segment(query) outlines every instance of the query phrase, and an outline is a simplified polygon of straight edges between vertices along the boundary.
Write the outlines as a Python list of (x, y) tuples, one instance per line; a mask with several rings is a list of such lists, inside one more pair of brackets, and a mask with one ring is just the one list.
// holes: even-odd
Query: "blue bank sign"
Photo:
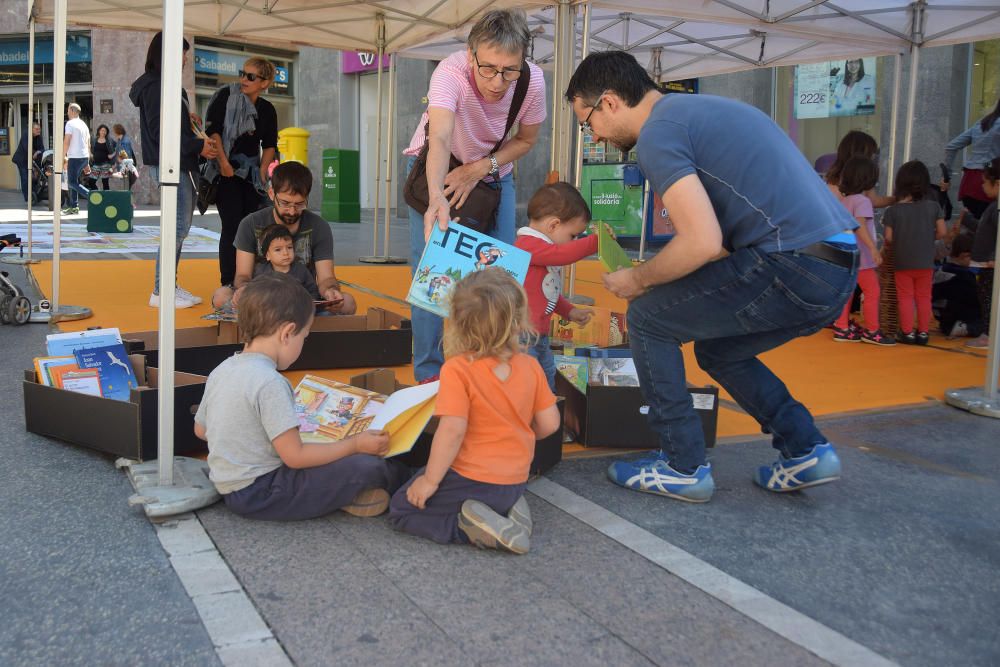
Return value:
[[(29, 43), (27, 39), (0, 40), (0, 65), (29, 65)], [(83, 63), (91, 61), (91, 45), (89, 35), (67, 35), (67, 62), (74, 63)], [(49, 36), (36, 37), (35, 48), (35, 63), (40, 65), (53, 64), (54, 60), (53, 51), (53, 38)]]
[(205, 73), (236, 77), (247, 56), (217, 52), (203, 49), (195, 48), (195, 71)]

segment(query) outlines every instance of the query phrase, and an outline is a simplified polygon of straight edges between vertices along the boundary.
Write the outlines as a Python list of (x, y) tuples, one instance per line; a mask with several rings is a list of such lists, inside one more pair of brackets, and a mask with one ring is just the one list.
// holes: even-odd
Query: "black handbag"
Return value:
[(197, 182), (197, 206), (199, 213), (203, 215), (210, 205), (215, 204), (217, 199), (217, 192), (221, 176), (218, 172), (214, 179), (210, 181), (204, 176), (208, 162), (205, 162), (199, 166)]
[[(494, 174), (492, 184), (480, 179), (468, 195), (465, 202), (460, 208), (452, 207), (449, 214), (452, 219), (458, 218), (459, 223), (482, 233), (488, 233), (495, 228), (497, 212), (501, 194), (499, 178)], [(416, 157), (403, 188), (404, 199), (406, 203), (421, 214), (425, 213), (429, 205), (428, 187), (426, 173), (426, 162), (428, 150), (429, 124), (425, 126), (425, 143)], [(494, 153), (500, 149), (501, 145), (512, 127), (525, 98), (530, 80), (530, 69), (527, 61), (523, 61), (521, 75), (517, 80), (504, 132), (490, 153)], [(463, 164), (452, 153), (449, 160), (449, 173)]]

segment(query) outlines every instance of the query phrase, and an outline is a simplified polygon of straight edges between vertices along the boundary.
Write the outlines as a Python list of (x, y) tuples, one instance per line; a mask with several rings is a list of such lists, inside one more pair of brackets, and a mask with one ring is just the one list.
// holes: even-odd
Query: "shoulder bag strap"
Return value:
[(522, 63), (522, 74), (517, 80), (504, 132), (490, 153), (496, 153), (500, 148), (502, 143), (509, 133), (522, 106), (530, 83), (530, 65), (525, 59)]

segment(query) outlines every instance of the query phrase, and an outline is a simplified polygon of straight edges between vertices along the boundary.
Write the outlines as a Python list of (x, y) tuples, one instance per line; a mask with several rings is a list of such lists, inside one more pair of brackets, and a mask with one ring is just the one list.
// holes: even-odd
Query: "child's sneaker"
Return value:
[(989, 338), (987, 334), (981, 334), (980, 336), (972, 340), (966, 342), (965, 347), (973, 348), (978, 349), (987, 348), (989, 345)]
[(929, 341), (929, 336), (928, 332), (918, 332), (915, 337), (916, 344), (926, 346)]
[(836, 342), (857, 342), (861, 341), (862, 337), (861, 333), (850, 325), (848, 327), (844, 328), (833, 327), (834, 334), (832, 339)]
[(948, 338), (959, 338), (968, 336), (968, 325), (963, 321), (960, 320), (955, 322), (948, 334)]
[(862, 330), (861, 337), (862, 342), (884, 346), (893, 346), (897, 343), (892, 337), (884, 334), (883, 334), (880, 329), (875, 331), (867, 330)]
[(909, 332), (905, 332), (900, 334), (897, 341), (902, 344), (913, 345), (917, 345), (917, 337), (915, 332), (911, 331)]
[(390, 498), (389, 494), (385, 489), (379, 488), (370, 488), (362, 491), (355, 496), (351, 503), (341, 508), (345, 512), (354, 516), (361, 517), (372, 517), (380, 515), (388, 509)]
[(472, 545), (482, 548), (502, 549), (517, 554), (526, 554), (530, 548), (530, 540), (529, 533), (523, 525), (510, 518), (502, 516), (480, 501), (474, 500), (465, 500), (458, 516), (458, 527), (467, 537)]
[(688, 502), (702, 503), (709, 501), (714, 491), (714, 481), (711, 475), (711, 464), (700, 465), (693, 474), (683, 474), (671, 468), (665, 456), (657, 451), (656, 456), (629, 462), (619, 461), (612, 463), (607, 472), (609, 479), (613, 482), (628, 489), (665, 496)]
[(782, 456), (770, 466), (760, 466), (754, 478), (754, 482), (765, 489), (775, 492), (789, 492), (834, 481), (840, 478), (841, 464), (831, 443), (817, 445), (807, 454), (789, 459)]
[(508, 518), (523, 527), (530, 537), (533, 529), (533, 522), (529, 506), (523, 494), (512, 507), (508, 514)]

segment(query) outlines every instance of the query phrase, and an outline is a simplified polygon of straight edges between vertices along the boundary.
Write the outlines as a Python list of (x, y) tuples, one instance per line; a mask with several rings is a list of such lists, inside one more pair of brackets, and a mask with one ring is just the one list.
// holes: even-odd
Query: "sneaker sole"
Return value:
[(345, 512), (353, 516), (366, 518), (381, 515), (388, 509), (390, 497), (386, 489), (376, 488), (363, 491), (356, 496), (351, 503), (341, 508)]
[(799, 491), (808, 488), (818, 486), (839, 480), (841, 476), (839, 476), (825, 478), (811, 482), (801, 484), (793, 488), (772, 488), (758, 484), (763, 489), (773, 493), (786, 493)]
[(861, 339), (834, 338), (833, 339), (834, 342), (847, 343), (854, 343), (861, 342)]
[(690, 503), (700, 504), (709, 502), (711, 498), (699, 499), (682, 496), (677, 494), (649, 489), (631, 487), (619, 484), (623, 488), (634, 491), (662, 497), (666, 497)]
[[(507, 517), (522, 527), (530, 536), (533, 530), (533, 520), (531, 516), (530, 509), (526, 501), (523, 496), (512, 507)], [(522, 505), (525, 511), (520, 510)]]
[(896, 343), (891, 343), (879, 342), (871, 340), (865, 339), (861, 339), (861, 342), (874, 345), (887, 347), (896, 345)]
[(512, 553), (520, 555), (526, 554), (531, 546), (527, 539), (524, 548), (512, 543), (522, 533), (526, 532), (522, 526), (512, 520), (513, 526), (517, 530), (511, 531), (509, 526), (506, 530), (497, 530), (495, 526), (490, 525), (489, 520), (478, 515), (473, 511), (468, 509), (464, 506), (459, 514), (458, 521), (459, 528), (466, 534), (472, 544), (480, 548), (501, 548)]

